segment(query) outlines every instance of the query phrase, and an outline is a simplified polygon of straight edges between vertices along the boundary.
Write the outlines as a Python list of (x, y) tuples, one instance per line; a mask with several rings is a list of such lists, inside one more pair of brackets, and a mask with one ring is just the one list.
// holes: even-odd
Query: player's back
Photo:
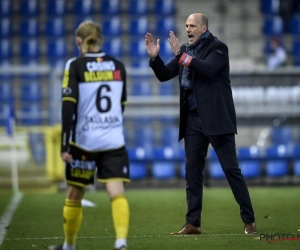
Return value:
[(117, 148), (124, 146), (122, 106), (121, 104), (126, 101), (126, 74), (124, 65), (119, 61), (112, 57), (106, 56), (103, 51), (98, 53), (87, 53), (83, 56), (71, 59), (67, 62), (65, 70), (65, 76), (68, 75), (68, 79), (64, 79), (64, 83), (70, 88), (70, 96), (76, 100), (77, 106), (76, 115), (74, 123), (72, 141), (79, 146), (87, 150), (107, 150)]

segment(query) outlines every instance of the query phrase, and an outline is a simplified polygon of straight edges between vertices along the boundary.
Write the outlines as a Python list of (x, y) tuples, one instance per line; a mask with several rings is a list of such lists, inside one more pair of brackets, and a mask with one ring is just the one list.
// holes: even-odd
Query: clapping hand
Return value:
[(180, 47), (178, 39), (173, 32), (174, 31), (170, 31), (170, 36), (168, 40), (171, 47), (172, 52), (175, 56), (179, 53), (177, 52), (180, 51)]
[(156, 58), (159, 53), (160, 47), (160, 41), (161, 40), (157, 39), (156, 43), (154, 42), (153, 37), (151, 33), (147, 33), (145, 36), (145, 43), (147, 50), (148, 53), (151, 59), (152, 59)]

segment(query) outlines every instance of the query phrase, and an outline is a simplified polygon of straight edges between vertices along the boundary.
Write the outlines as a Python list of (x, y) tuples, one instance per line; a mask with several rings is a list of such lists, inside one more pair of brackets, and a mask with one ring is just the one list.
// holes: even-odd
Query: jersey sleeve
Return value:
[(71, 133), (73, 117), (75, 112), (76, 107), (78, 98), (78, 77), (76, 73), (75, 59), (70, 59), (66, 64), (63, 78), (62, 87), (62, 129), (61, 148), (61, 152), (67, 152), (69, 147), (70, 133)]
[(127, 99), (127, 75), (125, 67), (123, 67), (121, 71), (122, 77), (123, 83), (124, 81), (123, 87), (122, 96), (121, 103), (123, 107), (126, 103)]
[(122, 111), (124, 112), (125, 107), (127, 100), (127, 75), (125, 67), (123, 66), (121, 70), (122, 79), (124, 84), (123, 85), (122, 95), (121, 99)]

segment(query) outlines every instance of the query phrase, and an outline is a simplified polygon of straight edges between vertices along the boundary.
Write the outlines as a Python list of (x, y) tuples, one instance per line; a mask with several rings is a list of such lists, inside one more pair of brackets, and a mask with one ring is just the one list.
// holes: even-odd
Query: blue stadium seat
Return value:
[(33, 67), (36, 67), (40, 66), (40, 57), (35, 57), (37, 58), (20, 58), (20, 65), (22, 66), (31, 67), (33, 70)]
[(105, 53), (112, 56), (119, 58), (123, 56), (123, 47), (120, 39), (118, 38), (114, 38), (107, 41), (105, 39), (102, 45), (102, 48)]
[(278, 0), (261, 0), (260, 10), (262, 14), (267, 15), (275, 15), (279, 14), (280, 8), (280, 1)]
[(237, 155), (239, 160), (259, 159), (261, 156), (261, 151), (258, 146), (254, 146), (255, 145), (251, 146), (241, 146), (237, 148)]
[(240, 161), (239, 166), (241, 170), (242, 173), (246, 179), (252, 179), (257, 178), (261, 176), (261, 168), (260, 161), (258, 160), (243, 160), (245, 161)]
[(28, 103), (38, 102), (42, 101), (42, 90), (41, 86), (38, 81), (38, 79), (34, 80), (27, 80), (22, 83), (21, 82), (20, 95), (20, 99), (22, 103), (30, 102)]
[[(13, 63), (12, 60), (12, 58), (3, 58), (0, 63), (0, 67), (5, 68), (12, 67)], [(0, 58), (1, 56), (1, 48), (0, 49)], [(0, 41), (0, 45), (1, 47), (1, 42)]]
[(208, 149), (207, 159), (210, 160), (218, 160), (218, 158), (216, 153), (214, 149), (213, 148), (209, 148), (211, 149)]
[(11, 0), (1, 0), (0, 5), (0, 15), (1, 17), (8, 16), (8, 17), (11, 16), (12, 12), (12, 5), (13, 5)]
[(300, 39), (298, 38), (297, 38), (293, 40), (292, 43), (292, 56), (295, 57), (300, 57)]
[(160, 50), (159, 54), (162, 59), (164, 60), (165, 64), (169, 62), (170, 60), (174, 58), (174, 56), (171, 50), (170, 45), (168, 40), (165, 40), (160, 42)]
[(135, 57), (140, 59), (149, 58), (148, 54), (145, 48), (145, 43), (144, 39), (139, 39), (141, 40), (132, 40), (129, 45), (129, 56), (131, 57)]
[(161, 145), (165, 147), (171, 147), (175, 148), (178, 147), (179, 144), (178, 139), (179, 132), (178, 131), (178, 127), (176, 126), (171, 126), (167, 127), (163, 127), (161, 130), (160, 138), (161, 140)]
[(162, 180), (171, 179), (175, 177), (175, 166), (173, 162), (161, 161), (154, 161), (152, 167), (152, 176), (153, 178)]
[(18, 120), (21, 124), (22, 125), (27, 126), (38, 125), (42, 125), (43, 123), (43, 118), (42, 109), (40, 105), (35, 103), (30, 103), (32, 104), (22, 105), (21, 108), (20, 112), (21, 110), (20, 116)]
[(265, 164), (266, 176), (269, 177), (281, 177), (287, 175), (288, 171), (288, 157), (290, 157), (292, 153), (287, 145), (271, 145), (265, 149)]
[(137, 76), (135, 77), (131, 77), (131, 95), (142, 96), (148, 96), (152, 94), (152, 86), (149, 77), (143, 77)]
[(13, 55), (13, 51), (11, 41), (8, 39), (1, 39), (0, 42), (0, 56), (1, 60), (6, 59), (11, 59)]
[(130, 147), (127, 148), (130, 161), (138, 161), (151, 160), (152, 158), (153, 152), (153, 145), (150, 143), (146, 143), (142, 146)]
[(237, 148), (237, 154), (240, 168), (242, 173), (246, 179), (252, 179), (260, 177), (261, 173), (261, 167), (260, 163), (261, 151), (259, 147), (252, 145), (254, 146), (245, 146)]
[(13, 95), (13, 89), (12, 82), (3, 80), (1, 78), (0, 83), (0, 100), (1, 106), (4, 103), (9, 103)]
[(103, 0), (101, 1), (100, 14), (109, 16), (116, 15), (120, 15), (121, 13), (121, 1), (119, 0)]
[(146, 166), (144, 162), (130, 162), (130, 179), (133, 180), (138, 180), (145, 179), (147, 176), (147, 170)]
[(72, 11), (76, 16), (83, 15), (81, 16), (88, 15), (92, 15), (93, 13), (94, 8), (93, 1), (91, 0), (75, 0), (73, 4)]
[(184, 153), (183, 144), (180, 142), (178, 142), (178, 127), (174, 125), (168, 125), (170, 126), (165, 126), (160, 129), (159, 141), (159, 145), (155, 150), (154, 156), (155, 155), (159, 158), (164, 159), (183, 160), (184, 158)]
[(300, 177), (300, 160), (295, 160), (293, 163), (293, 175), (299, 177)]
[(147, 15), (149, 12), (149, 8), (147, 2), (147, 0), (129, 0), (128, 6), (128, 10), (127, 10), (129, 15), (134, 16), (143, 15)]
[(170, 30), (171, 31), (172, 31), (176, 34), (174, 35), (178, 35), (177, 33), (176, 22), (174, 18), (170, 16), (168, 17), (163, 17), (157, 20), (155, 24), (155, 28), (153, 33), (158, 37), (162, 38), (163, 37), (169, 37)]
[(76, 15), (74, 18), (74, 26), (73, 28), (74, 32), (75, 32), (79, 25), (80, 24), (84, 21), (93, 20), (93, 16), (91, 15), (86, 15), (80, 16), (82, 15)]
[(263, 25), (263, 34), (266, 35), (271, 35), (269, 36), (276, 35), (280, 35), (284, 34), (284, 26), (282, 18), (279, 16), (274, 16), (270, 17), (266, 17), (264, 20)]
[(291, 34), (295, 36), (299, 36), (300, 34), (300, 14), (296, 14), (298, 15), (295, 15), (290, 18), (289, 25), (289, 29)]
[(9, 104), (5, 103), (1, 103), (0, 108), (0, 126), (5, 126), (6, 124), (7, 118), (9, 114)]
[(19, 12), (21, 16), (36, 17), (37, 17), (41, 14), (40, 5), (40, 1), (38, 0), (22, 0), (18, 6), (19, 8)]
[(210, 178), (215, 179), (226, 179), (226, 177), (218, 160), (211, 160), (213, 161), (209, 161), (208, 168), (208, 173)]
[(60, 69), (64, 69), (66, 63), (66, 59), (52, 58), (53, 59), (49, 58), (51, 59), (48, 58), (48, 62), (50, 67)]
[(174, 88), (176, 87), (172, 81), (166, 81), (168, 82), (163, 82), (159, 83), (159, 95), (166, 96), (173, 96), (174, 94), (175, 89)]
[[(138, 72), (139, 74), (140, 70), (146, 69), (147, 71), (149, 68), (149, 58), (141, 58), (140, 60), (136, 60), (136, 59), (131, 60), (131, 67), (136, 69)], [(133, 73), (134, 75), (134, 72)]]
[[(294, 159), (295, 158), (299, 158), (300, 160), (300, 141), (299, 141), (297, 145), (295, 147), (294, 145), (293, 154)], [(300, 140), (300, 137), (299, 139)]]
[(141, 126), (143, 127), (138, 127), (134, 128), (133, 137), (134, 146), (137, 147), (142, 147), (148, 144), (149, 144), (153, 145), (154, 139), (154, 132), (152, 127), (150, 126)]
[(49, 16), (62, 16), (66, 14), (67, 12), (67, 2), (64, 0), (47, 0), (46, 14)]
[(48, 58), (48, 60), (52, 60), (64, 59), (66, 58), (68, 54), (66, 41), (62, 38), (61, 39), (53, 40), (47, 43), (47, 50), (46, 54)]
[(288, 173), (288, 162), (285, 160), (268, 160), (270, 161), (266, 161), (266, 167), (265, 165), (266, 175), (268, 177), (270, 177), (274, 178), (286, 176)]
[(300, 57), (294, 57), (293, 60), (293, 65), (296, 67), (300, 67)]
[(174, 15), (176, 12), (175, 2), (172, 0), (155, 0), (154, 5), (153, 13), (156, 15), (165, 15), (163, 16), (170, 15)]
[[(131, 119), (135, 127), (135, 128), (144, 129), (142, 128), (147, 127), (146, 131), (147, 130), (149, 129), (148, 127), (152, 128), (154, 119), (152, 119), (154, 118), (148, 115), (146, 113), (145, 116), (141, 116), (133, 117)], [(151, 134), (154, 133), (150, 131), (150, 135)], [(149, 133), (148, 131), (147, 133)]]
[(0, 34), (1, 38), (7, 37), (11, 37), (12, 35), (12, 23), (10, 18), (1, 18), (0, 21)]
[(158, 120), (160, 124), (160, 126), (164, 127), (165, 126), (178, 126), (177, 119), (176, 117), (169, 115), (170, 116), (166, 116), (158, 117)]
[(19, 33), (23, 38), (30, 37), (38, 37), (40, 34), (40, 23), (39, 23), (37, 18), (28, 18), (30, 19), (25, 19), (21, 21), (19, 28)]
[(135, 36), (139, 37), (143, 37), (147, 32), (150, 32), (149, 20), (148, 19), (146, 16), (144, 16), (137, 18), (133, 18), (129, 21), (129, 25), (128, 34), (133, 37)]
[(268, 146), (265, 150), (265, 152), (264, 156), (266, 160), (281, 159), (285, 159), (291, 156), (292, 156), (294, 147), (290, 147), (290, 145), (286, 145), (282, 144), (283, 145), (272, 145)]
[(271, 144), (275, 145), (284, 144), (290, 144), (294, 142), (293, 134), (293, 130), (291, 126), (279, 126), (277, 127), (273, 127), (271, 131)]
[(118, 36), (122, 35), (123, 31), (122, 28), (122, 23), (120, 17), (116, 16), (109, 19), (103, 21), (102, 24), (102, 35), (103, 33), (104, 37), (111, 36)]
[(181, 178), (185, 178), (186, 171), (185, 170), (185, 162), (182, 162), (180, 165), (180, 176)]
[(53, 37), (61, 37), (65, 36), (66, 32), (65, 19), (60, 17), (52, 17), (47, 19), (46, 24), (45, 32), (45, 36), (49, 38)]

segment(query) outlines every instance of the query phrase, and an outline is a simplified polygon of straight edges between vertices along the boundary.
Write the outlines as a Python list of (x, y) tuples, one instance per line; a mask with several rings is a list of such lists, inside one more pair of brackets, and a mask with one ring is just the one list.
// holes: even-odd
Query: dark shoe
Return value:
[(63, 250), (63, 245), (59, 245), (55, 246), (50, 246), (46, 249), (51, 250)]
[(247, 223), (249, 224), (245, 223), (244, 226), (244, 233), (248, 235), (255, 234), (257, 233), (257, 231), (255, 223), (254, 222), (252, 223)]
[(127, 250), (127, 247), (126, 246), (122, 246), (119, 248), (115, 248), (115, 250)]
[(201, 231), (199, 227), (196, 227), (191, 224), (187, 224), (178, 232), (174, 232), (170, 234), (175, 235), (181, 235), (196, 234), (201, 234)]

